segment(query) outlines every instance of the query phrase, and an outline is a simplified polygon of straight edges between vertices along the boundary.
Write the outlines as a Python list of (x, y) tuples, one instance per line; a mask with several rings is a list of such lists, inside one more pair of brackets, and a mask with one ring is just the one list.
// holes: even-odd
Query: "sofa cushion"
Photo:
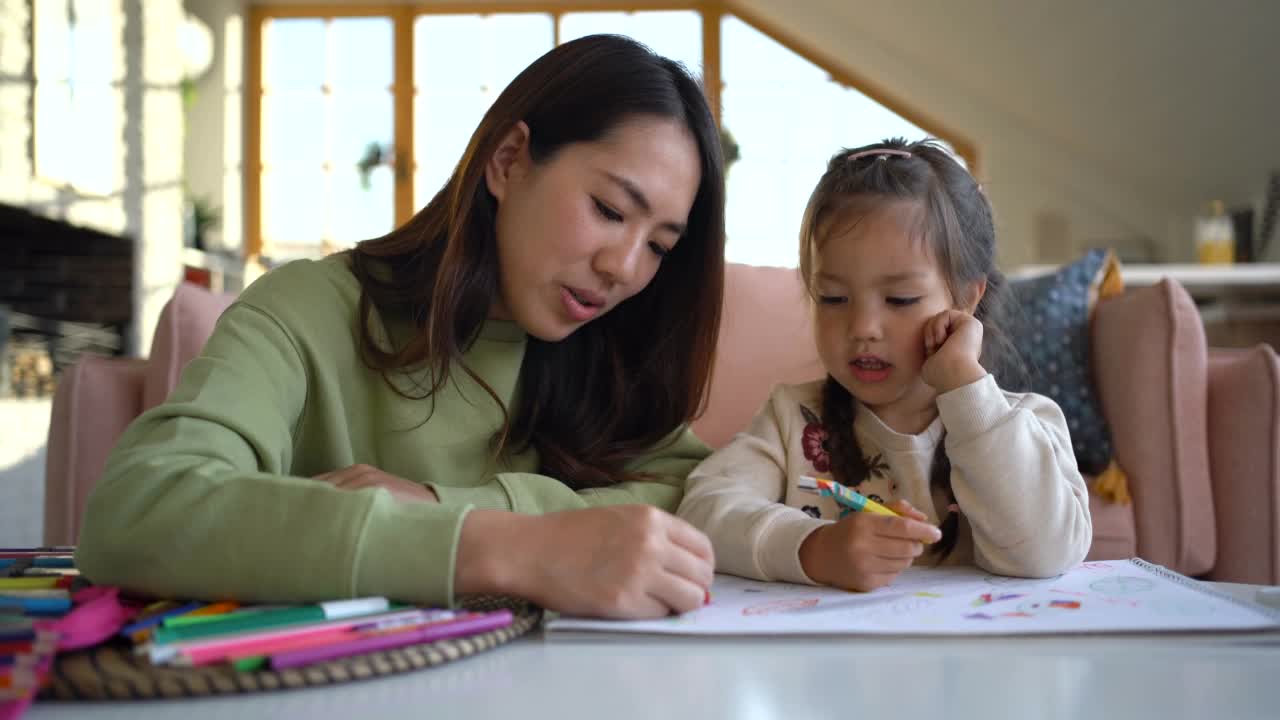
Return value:
[(1133, 506), (1138, 555), (1188, 575), (1204, 574), (1213, 566), (1216, 550), (1214, 511), (1210, 488), (1206, 422), (1207, 392), (1207, 350), (1203, 326), (1197, 307), (1182, 286), (1166, 278), (1155, 285), (1102, 301), (1097, 308), (1092, 334), (1094, 380), (1114, 444), (1116, 460), (1127, 475)]
[(708, 404), (705, 413), (691, 425), (696, 435), (713, 448), (719, 448), (746, 426), (765, 401), (774, 384), (803, 382), (823, 377), (825, 372), (817, 355), (807, 297), (798, 270), (792, 268), (760, 267), (732, 263), (726, 266), (723, 313)]
[(203, 287), (188, 283), (180, 283), (161, 313), (151, 347), (148, 370), (143, 393), (143, 410), (156, 406), (165, 400), (177, 383), (182, 370), (201, 350), (212, 332), (217, 319), (234, 300), (235, 295), (214, 293)]
[(110, 451), (127, 426), (141, 411), (142, 393), (147, 364), (144, 359), (103, 357), (85, 354), (61, 374), (52, 405), (45, 476), (44, 523), (44, 539), (46, 546), (73, 545), (77, 541), (80, 519), (90, 491), (101, 475)]
[(1092, 250), (1082, 258), (1050, 274), (1011, 282), (1010, 286), (1019, 310), (1006, 330), (1027, 363), (1029, 372), (1027, 389), (1053, 399), (1061, 408), (1069, 426), (1078, 465), (1083, 473), (1096, 475), (1104, 470), (1112, 460), (1111, 438), (1093, 386), (1090, 365), (1090, 323), (1098, 299), (1123, 291), (1114, 254), (1106, 250)]
[[(1112, 560), (1134, 557), (1138, 555), (1133, 503), (1120, 503), (1105, 501), (1090, 491), (1089, 496), (1089, 506), (1093, 533), (1091, 546), (1085, 560)], [(1086, 481), (1092, 486), (1092, 478), (1086, 477)]]
[(1218, 536), (1217, 557), (1210, 580), (1271, 585), (1280, 583), (1280, 539), (1275, 531), (1280, 525), (1280, 487), (1275, 479), (1280, 475), (1280, 374), (1280, 361), (1271, 346), (1261, 344), (1250, 349), (1215, 349), (1209, 354), (1208, 422), (1210, 469)]

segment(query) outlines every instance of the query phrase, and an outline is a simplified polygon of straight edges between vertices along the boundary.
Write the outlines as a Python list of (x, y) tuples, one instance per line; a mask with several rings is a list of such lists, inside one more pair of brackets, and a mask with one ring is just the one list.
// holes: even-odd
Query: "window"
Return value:
[(726, 255), (728, 261), (762, 265), (795, 266), (798, 262), (798, 232), (805, 205), (830, 156), (843, 148), (855, 147), (898, 135), (914, 141), (929, 133), (859, 91), (834, 81), (826, 71), (737, 17), (724, 16), (721, 28), (723, 89), (721, 122), (739, 146), (739, 159), (731, 165), (727, 178)]
[(898, 135), (913, 139), (933, 134), (866, 95), (744, 19), (714, 4), (657, 10), (579, 11), (571, 4), (550, 4), (512, 12), (462, 13), (413, 8), (382, 10), (357, 6), (318, 18), (287, 6), (251, 9), (249, 51), (251, 84), (246, 95), (251, 117), (246, 159), (246, 253), (279, 256), (323, 253), (388, 231), (428, 202), (450, 177), (482, 115), (516, 74), (553, 46), (589, 34), (607, 32), (629, 35), (683, 64), (708, 83), (708, 96), (740, 150), (728, 174), (727, 259), (752, 264), (795, 265), (796, 235), (805, 202), (830, 155), (842, 148)]
[[(120, 39), (125, 21), (120, 4), (86, 0), (36, 0), (33, 7), (35, 89), (33, 142), (36, 177), (49, 183), (70, 186), (82, 194), (108, 195), (120, 192), (124, 185), (124, 108), (122, 83), (125, 64)], [(93, 122), (77, 122), (81, 118), (92, 118)]]
[(329, 251), (391, 230), (393, 222), (393, 170), (388, 164), (368, 164), (371, 155), (379, 159), (394, 142), (392, 22), (386, 17), (274, 18), (264, 25), (261, 100), (261, 236), (276, 259)]
[(509, 82), (522, 70), (554, 45), (554, 19), (549, 13), (466, 15), (422, 15), (416, 19), (414, 27), (414, 150), (415, 154), (414, 209), (424, 206), (447, 181), (484, 113)]

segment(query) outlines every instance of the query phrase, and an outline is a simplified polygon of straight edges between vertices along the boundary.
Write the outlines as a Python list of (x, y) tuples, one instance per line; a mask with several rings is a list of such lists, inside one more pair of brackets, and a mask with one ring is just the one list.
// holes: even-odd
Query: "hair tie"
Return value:
[(851, 163), (863, 157), (874, 156), (879, 160), (884, 160), (891, 156), (912, 157), (911, 153), (904, 150), (881, 148), (860, 151), (849, 156), (846, 160)]

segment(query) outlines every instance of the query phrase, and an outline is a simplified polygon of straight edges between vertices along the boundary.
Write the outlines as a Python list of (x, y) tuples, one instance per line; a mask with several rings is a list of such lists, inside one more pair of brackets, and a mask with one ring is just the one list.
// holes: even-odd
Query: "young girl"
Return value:
[(701, 606), (714, 573), (710, 545), (703, 535), (673, 515), (686, 475), (708, 451), (686, 428), (704, 397), (719, 320), (723, 274), (723, 177), (717, 130), (700, 87), (681, 66), (624, 37), (594, 36), (564, 44), (543, 56), (512, 81), (487, 112), (447, 185), (407, 225), (338, 256), (279, 267), (248, 288), (228, 311), (167, 402), (139, 417), (122, 437), (89, 500), (77, 555), (78, 566), (95, 581), (166, 596), (293, 602), (376, 594), (418, 603), (447, 604), (459, 593), (507, 592), (570, 613), (628, 617), (660, 616)]
[[(1057, 404), (1042, 396), (1002, 391), (991, 374), (1010, 358), (993, 323), (1006, 287), (994, 264), (994, 234), (990, 207), (973, 177), (935, 143), (894, 140), (836, 154), (811, 196), (801, 228), (800, 269), (812, 300), (817, 350), (829, 376), (809, 384), (777, 387), (750, 427), (692, 472), (678, 514), (709, 534), (720, 571), (764, 580), (822, 584), (864, 591), (885, 585), (920, 557), (936, 562), (974, 563), (995, 574), (1050, 577), (1083, 560), (1092, 538), (1085, 483), (1075, 464), (1065, 420)], [(895, 509), (900, 517), (855, 512), (841, 519), (833, 501), (800, 491), (796, 482), (805, 475), (831, 478)]]

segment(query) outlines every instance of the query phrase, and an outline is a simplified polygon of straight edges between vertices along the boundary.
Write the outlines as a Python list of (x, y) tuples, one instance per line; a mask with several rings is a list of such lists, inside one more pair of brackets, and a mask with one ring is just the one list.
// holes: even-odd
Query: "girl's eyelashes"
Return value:
[(660, 259), (664, 258), (670, 251), (670, 249), (655, 241), (650, 241), (649, 246), (652, 252)]
[(916, 303), (921, 299), (919, 295), (914, 297), (888, 297), (887, 300), (888, 304), (899, 307), (903, 307), (912, 305)]
[(818, 294), (818, 303), (822, 305), (834, 305), (842, 303), (847, 299), (846, 296), (838, 295), (828, 295)]
[(592, 199), (597, 211), (602, 217), (611, 222), (622, 222), (624, 218), (622, 214), (599, 199), (593, 196)]

